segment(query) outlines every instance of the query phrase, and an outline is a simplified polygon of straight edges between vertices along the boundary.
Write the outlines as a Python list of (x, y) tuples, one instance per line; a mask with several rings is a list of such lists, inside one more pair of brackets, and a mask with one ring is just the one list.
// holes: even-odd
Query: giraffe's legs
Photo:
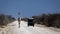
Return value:
[(20, 29), (20, 23), (19, 21), (18, 26)]

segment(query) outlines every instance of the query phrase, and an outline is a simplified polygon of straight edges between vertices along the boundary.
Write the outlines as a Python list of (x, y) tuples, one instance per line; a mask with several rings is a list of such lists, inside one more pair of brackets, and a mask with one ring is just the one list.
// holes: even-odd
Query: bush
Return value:
[(48, 15), (44, 14), (40, 16), (33, 16), (31, 17), (35, 19), (35, 21), (34, 19), (35, 23), (45, 25), (49, 27), (55, 27), (60, 28), (60, 14), (46, 14)]
[(15, 18), (9, 15), (0, 14), (0, 27), (5, 26), (10, 23), (16, 20), (15, 19)]

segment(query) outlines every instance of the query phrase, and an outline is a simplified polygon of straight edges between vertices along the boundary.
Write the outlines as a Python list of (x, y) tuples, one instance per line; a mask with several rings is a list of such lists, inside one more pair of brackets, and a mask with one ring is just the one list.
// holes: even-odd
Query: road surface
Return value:
[[(34, 26), (29, 26), (28, 28), (27, 23), (28, 22), (21, 21), (20, 28), (18, 28), (18, 21), (15, 21), (7, 25), (7, 27), (2, 29), (1, 27), (0, 30), (0, 34), (60, 34), (60, 31), (49, 29), (51, 28), (43, 27), (38, 27), (36, 26), (32, 27)], [(59, 30), (60, 30), (60, 29), (59, 28)]]

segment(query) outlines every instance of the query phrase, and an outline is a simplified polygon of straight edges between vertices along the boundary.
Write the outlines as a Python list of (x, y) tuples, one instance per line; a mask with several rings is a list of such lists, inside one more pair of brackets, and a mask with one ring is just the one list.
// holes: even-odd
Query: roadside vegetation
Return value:
[(33, 16), (31, 17), (35, 19), (35, 21), (34, 19), (35, 23), (45, 25), (48, 27), (55, 27), (60, 28), (60, 14), (46, 14), (48, 15), (44, 14), (40, 16)]
[(2, 26), (7, 26), (7, 24), (11, 23), (16, 20), (15, 18), (9, 15), (1, 14), (0, 15), (0, 27), (5, 28)]

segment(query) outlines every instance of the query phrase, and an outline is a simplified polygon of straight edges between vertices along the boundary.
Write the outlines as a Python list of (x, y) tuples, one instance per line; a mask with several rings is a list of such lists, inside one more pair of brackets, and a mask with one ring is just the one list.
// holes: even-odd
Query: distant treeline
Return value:
[[(37, 24), (47, 25), (45, 26), (49, 27), (53, 27), (60, 28), (60, 14), (41, 14), (43, 15), (36, 16), (32, 16), (33, 19), (34, 17), (34, 22)], [(29, 21), (27, 19), (29, 18), (25, 18), (22, 20)]]
[(15, 18), (9, 15), (1, 14), (0, 15), (0, 27), (5, 26), (10, 23), (16, 20)]

